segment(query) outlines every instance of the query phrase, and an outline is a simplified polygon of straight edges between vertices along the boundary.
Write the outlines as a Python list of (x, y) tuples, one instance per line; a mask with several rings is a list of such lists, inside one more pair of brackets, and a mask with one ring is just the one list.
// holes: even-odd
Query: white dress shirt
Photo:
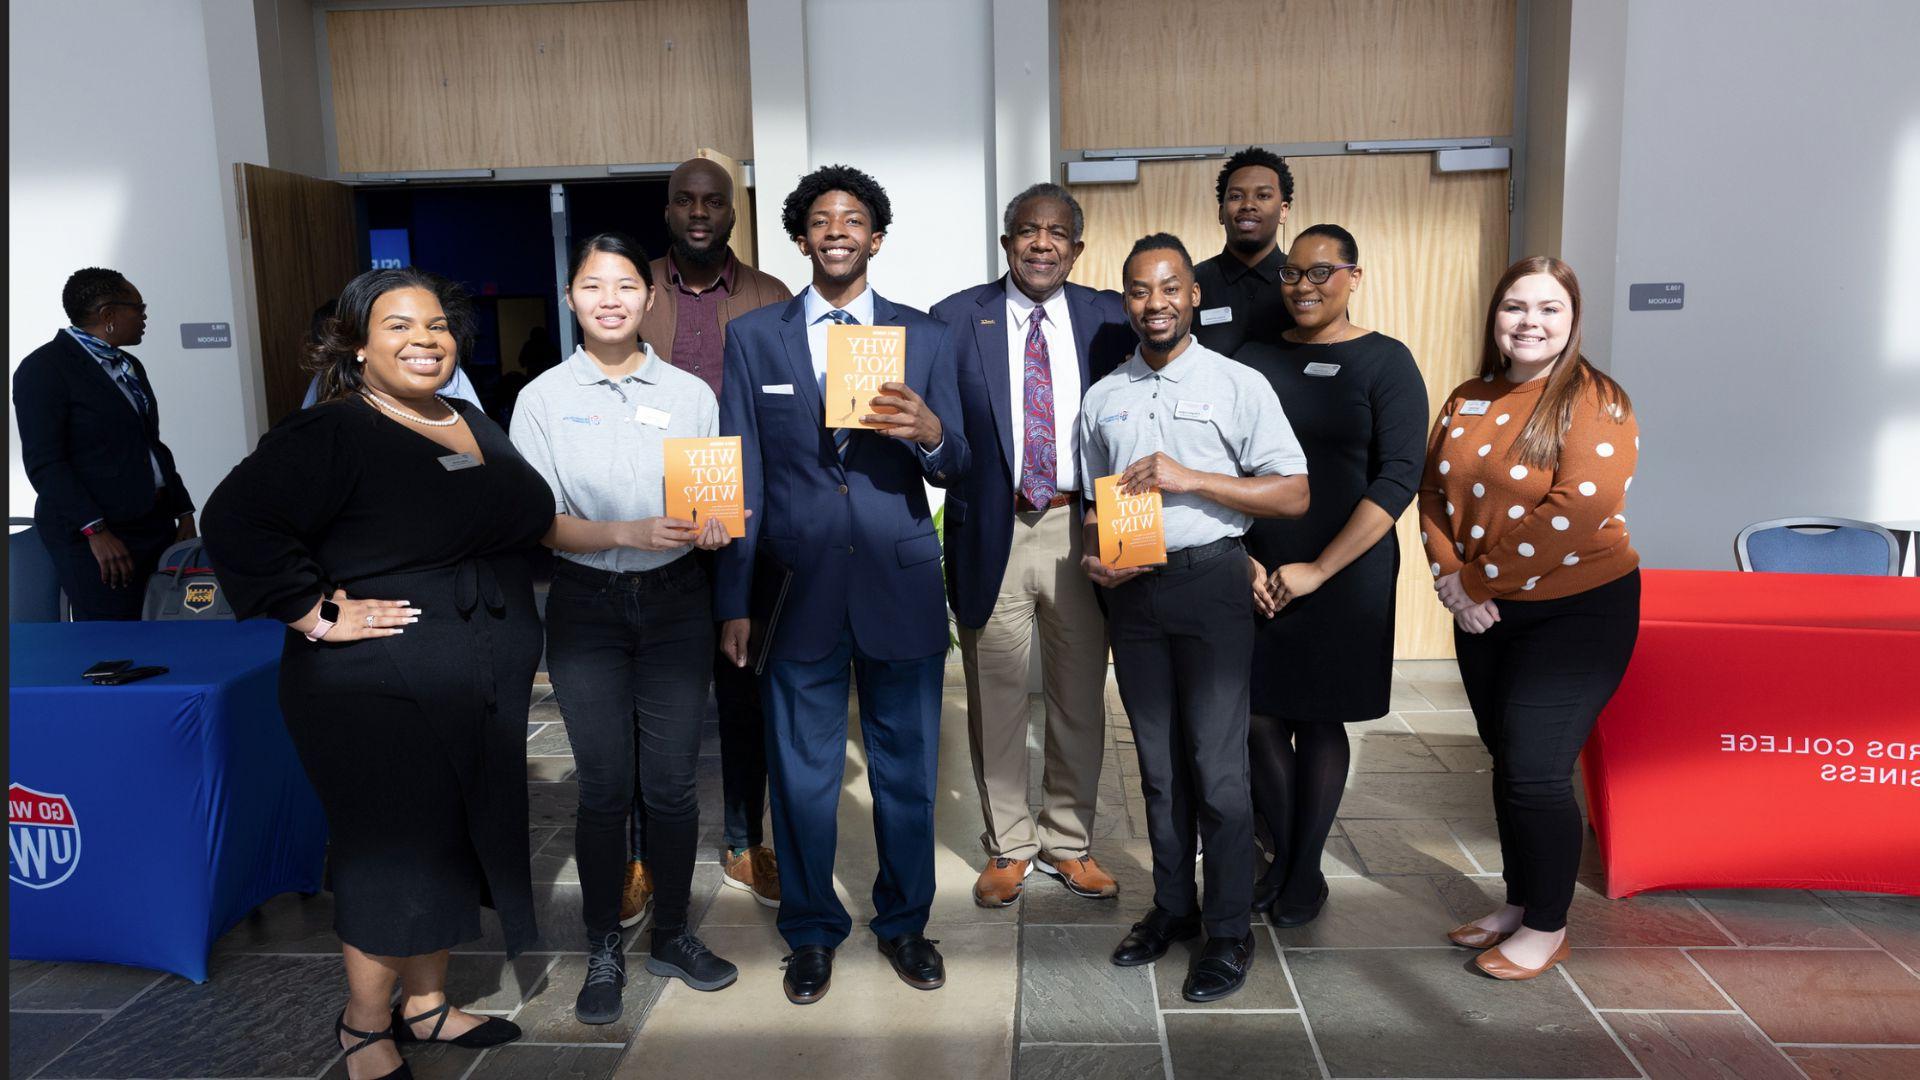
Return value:
[(1025, 353), (1033, 311), (1043, 308), (1047, 314), (1041, 325), (1048, 352), (1052, 385), (1057, 468), (1056, 491), (1069, 492), (1081, 490), (1078, 473), (1078, 424), (1082, 391), (1079, 361), (1064, 285), (1038, 304), (1021, 292), (1009, 275), (1005, 288), (1007, 296), (1007, 330), (1010, 391), (1009, 400), (1013, 455), (1013, 481), (1017, 490), (1021, 482), (1024, 457), (1025, 407)]
[[(807, 323), (808, 346), (817, 386), (823, 395), (827, 370), (827, 328), (835, 323), (825, 317), (836, 308), (820, 297), (810, 284), (803, 292), (803, 313)], [(870, 286), (840, 309), (846, 311), (860, 325), (870, 326), (874, 324), (874, 295)]]

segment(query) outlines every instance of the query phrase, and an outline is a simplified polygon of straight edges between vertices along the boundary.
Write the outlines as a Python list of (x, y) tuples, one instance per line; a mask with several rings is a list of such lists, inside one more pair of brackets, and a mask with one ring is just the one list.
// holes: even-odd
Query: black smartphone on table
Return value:
[(94, 686), (117, 686), (168, 673), (170, 669), (164, 666), (145, 666), (141, 667), (132, 667), (96, 676), (89, 680)]
[(89, 680), (126, 671), (134, 666), (134, 661), (130, 659), (106, 660), (95, 663), (82, 673), (82, 678)]

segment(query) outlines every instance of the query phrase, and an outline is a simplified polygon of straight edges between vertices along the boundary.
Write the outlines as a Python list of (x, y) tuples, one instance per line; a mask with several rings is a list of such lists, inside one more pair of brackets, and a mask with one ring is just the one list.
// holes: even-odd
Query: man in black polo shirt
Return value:
[(1278, 274), (1287, 254), (1278, 244), (1278, 234), (1293, 200), (1294, 181), (1282, 157), (1259, 147), (1249, 147), (1230, 156), (1215, 181), (1220, 221), (1227, 237), (1223, 252), (1195, 266), (1195, 281), (1201, 291), (1200, 307), (1193, 324), (1194, 337), (1209, 349), (1232, 357), (1246, 340), (1276, 344), (1281, 333), (1295, 324), (1281, 297)]

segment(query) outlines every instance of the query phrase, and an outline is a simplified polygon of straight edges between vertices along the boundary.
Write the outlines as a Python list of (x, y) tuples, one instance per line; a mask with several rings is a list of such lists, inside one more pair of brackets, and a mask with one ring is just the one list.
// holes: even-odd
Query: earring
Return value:
[(365, 358), (364, 354), (356, 354), (356, 363), (365, 363)]
[(109, 334), (115, 333), (115, 324), (109, 323), (106, 329)]

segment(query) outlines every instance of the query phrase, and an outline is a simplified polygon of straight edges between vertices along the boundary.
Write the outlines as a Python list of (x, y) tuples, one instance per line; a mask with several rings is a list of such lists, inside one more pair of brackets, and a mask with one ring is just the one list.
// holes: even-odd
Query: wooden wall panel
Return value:
[(339, 169), (346, 172), (566, 166), (680, 161), (707, 145), (739, 158), (752, 157), (745, 0), (616, 0), (607, 2), (331, 11), (326, 15)]
[(1081, 149), (1509, 135), (1512, 129), (1514, 0), (1059, 0), (1061, 147)]
[(311, 376), (303, 366), (312, 314), (326, 300), (337, 298), (344, 286), (362, 269), (357, 259), (356, 220), (351, 190), (345, 185), (254, 165), (238, 165), (246, 203), (244, 210), (251, 257), (261, 364), (270, 424), (299, 408)]
[[(1433, 174), (1429, 154), (1291, 158), (1297, 196), (1281, 240), (1312, 224), (1330, 222), (1350, 229), (1359, 244), (1364, 281), (1351, 309), (1355, 322), (1406, 342), (1427, 380), (1430, 410), (1475, 368), (1487, 296), (1505, 267), (1508, 241), (1507, 173)], [(1073, 274), (1074, 280), (1094, 287), (1117, 288), (1124, 254), (1139, 236), (1162, 230), (1179, 235), (1197, 259), (1217, 254), (1224, 241), (1212, 185), (1221, 161), (1143, 162), (1140, 182), (1133, 185), (1086, 185), (1074, 189), (1087, 214), (1087, 247)], [(1402, 554), (1396, 656), (1407, 659), (1451, 657), (1451, 624), (1433, 597), (1411, 510), (1397, 522)]]

